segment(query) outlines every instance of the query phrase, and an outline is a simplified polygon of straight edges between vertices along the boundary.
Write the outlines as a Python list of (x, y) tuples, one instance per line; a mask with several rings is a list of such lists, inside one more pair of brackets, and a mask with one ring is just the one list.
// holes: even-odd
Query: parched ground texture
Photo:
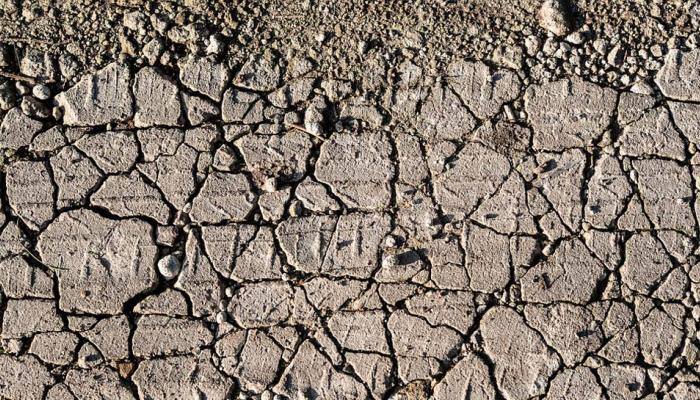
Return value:
[[(68, 76), (51, 51), (0, 45), (0, 146), (3, 150), (0, 177), (0, 399), (22, 400), (105, 399), (401, 399), (700, 400), (700, 152), (700, 48), (673, 41), (659, 50), (658, 65), (637, 76), (625, 72), (631, 48), (606, 45), (603, 76), (556, 67), (563, 56), (543, 53), (547, 43), (573, 57), (592, 40), (550, 0), (528, 24), (539, 30), (535, 51), (518, 64), (492, 58), (451, 56), (435, 64), (408, 58), (381, 63), (380, 44), (353, 43), (350, 74), (323, 66), (333, 56), (261, 47), (254, 51), (228, 39), (228, 30), (208, 36), (201, 51), (186, 46), (191, 31), (176, 24), (136, 47), (133, 55), (112, 54), (112, 59), (74, 61), (75, 76)], [(129, 10), (124, 32), (159, 27), (146, 12)], [(335, 36), (325, 32), (312, 38), (321, 48)], [(24, 2), (5, 2), (26, 19)], [(675, 35), (687, 25), (663, 28)], [(544, 60), (539, 71), (527, 59)]]

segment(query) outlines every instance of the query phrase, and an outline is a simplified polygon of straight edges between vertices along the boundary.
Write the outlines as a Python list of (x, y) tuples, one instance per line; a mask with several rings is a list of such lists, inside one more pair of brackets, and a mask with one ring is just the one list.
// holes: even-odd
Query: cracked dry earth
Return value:
[(509, 399), (699, 399), (700, 262), (697, 184), (700, 172), (700, 51), (670, 51), (649, 90), (618, 91), (574, 78), (524, 86), (518, 72), (471, 61), (454, 61), (443, 76), (429, 76), (410, 62), (403, 63), (380, 103), (353, 95), (353, 82), (323, 78), (307, 58), (286, 59), (266, 52), (234, 71), (210, 58), (188, 57), (174, 71), (112, 63), (55, 96), (63, 112), (61, 124), (41, 123), (15, 108), (5, 113), (0, 129), (0, 146), (15, 151), (2, 173), (0, 260), (0, 398), (7, 399)]

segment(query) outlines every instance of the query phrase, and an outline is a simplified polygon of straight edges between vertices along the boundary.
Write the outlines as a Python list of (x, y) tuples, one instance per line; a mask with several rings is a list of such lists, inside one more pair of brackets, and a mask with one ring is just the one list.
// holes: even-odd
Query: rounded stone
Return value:
[(33, 96), (40, 100), (48, 100), (50, 97), (51, 93), (49, 88), (45, 85), (41, 84), (38, 84), (33, 87), (32, 92)]
[(169, 254), (162, 258), (158, 262), (158, 271), (165, 279), (170, 280), (176, 277), (179, 273), (181, 269), (181, 264), (179, 259), (173, 254)]
[(303, 204), (299, 201), (294, 199), (291, 203), (290, 207), (289, 212), (292, 217), (299, 217), (302, 215), (303, 211)]
[(389, 235), (385, 238), (384, 242), (384, 246), (387, 248), (394, 248), (398, 246), (398, 239), (393, 235)]

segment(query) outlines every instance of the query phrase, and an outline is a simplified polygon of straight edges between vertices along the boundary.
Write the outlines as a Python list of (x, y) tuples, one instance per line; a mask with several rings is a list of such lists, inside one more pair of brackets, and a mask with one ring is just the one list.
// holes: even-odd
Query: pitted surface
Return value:
[(188, 56), (173, 69), (114, 62), (55, 95), (63, 115), (53, 119), (27, 115), (20, 106), (0, 112), (0, 146), (8, 150), (2, 170), (0, 229), (0, 398), (12, 399), (226, 399), (230, 398), (293, 399), (695, 399), (700, 389), (700, 262), (697, 184), (700, 50), (670, 52), (649, 93), (615, 89), (575, 77), (534, 84), (521, 78), (522, 70), (475, 61), (455, 60), (444, 76), (433, 76), (409, 61), (396, 67), (399, 79), (382, 94), (362, 92), (357, 82), (327, 78), (310, 58), (264, 50), (232, 69), (215, 56)]

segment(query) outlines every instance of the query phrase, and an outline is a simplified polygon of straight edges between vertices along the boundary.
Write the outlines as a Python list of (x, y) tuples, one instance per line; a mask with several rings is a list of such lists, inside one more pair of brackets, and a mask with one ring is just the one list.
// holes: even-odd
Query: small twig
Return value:
[(20, 244), (25, 250), (28, 255), (33, 259), (48, 268), (54, 270), (67, 270), (67, 268), (59, 267), (52, 266), (45, 263), (33, 254), (27, 247), (20, 243)]
[(31, 85), (35, 85), (37, 82), (37, 80), (33, 78), (22, 75), (12, 73), (8, 72), (0, 71), (0, 76), (2, 76), (11, 79), (23, 81), (30, 83)]
[(12, 37), (5, 37), (0, 39), (0, 41), (9, 42), (13, 42), (32, 43), (41, 44), (49, 46), (53, 46), (58, 45), (65, 43), (66, 42), (55, 42), (47, 40), (34, 38)]
[(323, 137), (304, 128), (304, 127), (297, 124), (291, 123), (285, 123), (286, 126), (306, 133), (315, 137), (322, 141), (323, 141), (327, 140)]
[(271, 15), (270, 17), (274, 19), (300, 19), (305, 17), (304, 15), (298, 14), (292, 14), (288, 15)]

